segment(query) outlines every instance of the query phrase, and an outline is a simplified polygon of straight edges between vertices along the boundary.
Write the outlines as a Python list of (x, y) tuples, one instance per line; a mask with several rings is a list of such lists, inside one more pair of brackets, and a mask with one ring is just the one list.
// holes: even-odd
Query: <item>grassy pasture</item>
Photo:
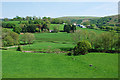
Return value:
[(52, 30), (54, 29), (54, 26), (59, 26), (59, 30), (63, 30), (64, 26), (64, 24), (50, 24), (50, 25), (49, 29)]
[[(39, 53), (27, 53), (16, 51), (4, 51), (3, 49), (2, 54), (3, 68), (3, 78), (117, 78), (118, 76), (118, 54), (114, 54), (100, 53), (99, 54), (95, 53), (90, 53), (86, 55), (78, 56), (65, 56), (65, 54), (63, 53), (59, 54), (51, 53), (43, 53), (45, 54)], [(93, 64), (92, 68), (91, 66), (90, 68), (89, 64)]]
[[(76, 45), (73, 45), (72, 38), (71, 39), (71, 34), (61, 32), (59, 33), (34, 33), (36, 39), (32, 45), (31, 43), (29, 47), (29, 45), (23, 46), (22, 45), (23, 50), (37, 51), (41, 51), (43, 49), (51, 49), (52, 50), (57, 49), (61, 49), (72, 48)], [(17, 48), (13, 48), (11, 49), (15, 49)]]
[[(67, 48), (72, 48), (76, 45), (73, 44), (73, 41), (71, 35), (73, 33), (60, 32), (58, 33), (34, 33), (36, 39), (34, 43), (35, 44), (33, 44), (29, 46), (24, 46), (22, 47), (26, 50), (35, 50), (48, 49), (49, 48), (54, 49), (55, 48), (56, 49), (65, 48), (69, 47)], [(101, 31), (97, 30), (99, 31), (91, 29), (84, 29), (80, 28), (81, 30), (94, 31), (98, 34), (104, 32), (100, 30)]]
[[(32, 45), (31, 43), (29, 47), (29, 45), (23, 46), (23, 50), (36, 51), (40, 51), (44, 49), (52, 49), (50, 50), (58, 49), (63, 50), (67, 49), (72, 48), (76, 45), (73, 44), (73, 39), (72, 41), (71, 34), (73, 33), (60, 32), (58, 33), (34, 33), (36, 39)], [(99, 34), (100, 33), (104, 31), (99, 31), (91, 29), (84, 29), (80, 28), (81, 30), (94, 31)], [(12, 48), (15, 49), (17, 48)]]
[[(10, 49), (5, 51), (5, 50), (2, 51), (3, 71), (3, 78), (117, 78), (118, 76), (118, 54), (96, 53), (88, 53), (87, 55), (73, 56), (68, 56), (64, 55), (67, 53), (58, 53), (60, 54), (52, 53), (27, 53), (16, 51), (15, 52), (16, 48), (10, 48)], [(72, 33), (60, 32), (58, 33), (34, 33), (36, 39), (34, 43), (29, 45), (23, 46), (22, 45), (23, 50), (28, 51), (40, 51), (44, 49), (48, 49), (53, 50), (58, 49), (62, 50), (70, 48), (73, 48), (75, 45), (73, 43), (71, 36)], [(94, 31), (98, 34), (103, 32), (105, 31), (89, 29), (84, 29), (77, 27), (77, 31), (79, 29), (89, 31)], [(54, 26), (58, 25), (56, 24), (51, 24), (50, 26), (50, 30), (52, 30)], [(64, 25), (62, 24), (61, 24), (59, 29), (62, 30), (63, 30)], [(89, 64), (93, 64), (92, 68), (91, 66), (90, 68)]]
[(6, 23), (13, 23), (17, 26), (19, 26), (19, 22), (21, 21), (3, 21)]

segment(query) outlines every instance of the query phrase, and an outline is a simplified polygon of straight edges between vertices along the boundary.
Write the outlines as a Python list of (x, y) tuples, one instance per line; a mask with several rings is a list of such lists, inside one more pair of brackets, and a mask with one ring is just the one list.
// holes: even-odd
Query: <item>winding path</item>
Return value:
[[(11, 46), (7, 47), (4, 48), (10, 48), (19, 47), (17, 46)], [(19, 45), (22, 46), (27, 46), (25, 45)]]

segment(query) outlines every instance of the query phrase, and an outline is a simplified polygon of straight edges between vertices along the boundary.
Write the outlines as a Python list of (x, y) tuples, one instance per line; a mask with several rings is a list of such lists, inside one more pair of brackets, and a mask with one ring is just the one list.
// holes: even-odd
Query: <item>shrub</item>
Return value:
[[(94, 32), (89, 32), (85, 30), (76, 30), (71, 36), (73, 40), (73, 41), (76, 45), (77, 43), (82, 40), (88, 40), (89, 41), (88, 39), (92, 39), (92, 38), (90, 38), (90, 37), (93, 37), (94, 34), (93, 34)], [(89, 37), (89, 36), (91, 36)], [(92, 41), (92, 40), (91, 41)]]
[(13, 31), (19, 34), (21, 33), (22, 29), (21, 27), (13, 27)]
[(24, 42), (24, 44), (28, 43), (29, 44), (33, 43), (35, 39), (35, 38), (34, 34), (30, 33), (26, 33), (22, 35), (20, 39), (20, 40)]
[(106, 29), (107, 31), (111, 30), (111, 27), (106, 27)]
[(54, 26), (53, 29), (53, 33), (58, 33), (59, 31), (59, 26)]
[(114, 46), (115, 50), (120, 51), (120, 35), (118, 35), (118, 39), (114, 42)]
[(15, 24), (11, 23), (8, 23), (5, 28), (12, 28), (16, 25)]
[(36, 32), (40, 32), (39, 28), (36, 28)]
[(92, 29), (96, 28), (96, 25), (95, 24), (91, 24), (90, 27)]
[(16, 51), (22, 51), (22, 49), (20, 45), (19, 45)]
[(71, 29), (71, 25), (64, 25), (64, 32), (70, 33)]
[(5, 37), (3, 41), (5, 42), (5, 46), (10, 46), (14, 45), (14, 39), (10, 36), (6, 36), (8, 37)]
[(7, 23), (3, 22), (2, 23), (2, 27), (5, 28), (6, 28)]
[(2, 31), (2, 44), (3, 48), (5, 46), (10, 46), (19, 44), (19, 34), (16, 33), (12, 31), (5, 28), (3, 28)]
[(85, 41), (81, 41), (76, 44), (78, 45), (74, 47), (73, 52), (74, 55), (84, 55), (88, 53), (88, 51), (91, 47), (91, 45), (88, 41), (84, 40)]
[(36, 25), (32, 24), (27, 25), (29, 26), (25, 25), (27, 26), (26, 30), (27, 28), (27, 32), (34, 33), (36, 30)]
[(67, 53), (66, 55), (70, 56), (74, 54), (71, 52)]
[(104, 51), (104, 52), (108, 50), (112, 50), (114, 48), (115, 44), (114, 44), (117, 40), (118, 35), (113, 31), (109, 31), (111, 32), (104, 32), (98, 35), (97, 36), (94, 40), (93, 42), (94, 48), (98, 50), (99, 49)]
[(76, 26), (74, 25), (72, 25), (71, 29), (73, 33), (76, 29)]
[(120, 27), (117, 27), (116, 30), (119, 34), (120, 32)]

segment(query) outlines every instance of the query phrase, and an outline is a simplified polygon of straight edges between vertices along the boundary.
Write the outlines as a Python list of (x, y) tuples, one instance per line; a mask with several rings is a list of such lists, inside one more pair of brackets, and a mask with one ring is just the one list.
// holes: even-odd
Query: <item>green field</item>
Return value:
[[(40, 51), (44, 49), (52, 49), (50, 50), (61, 49), (59, 50), (63, 49), (62, 50), (67, 48), (70, 49), (68, 48), (72, 48), (76, 45), (74, 44), (73, 43), (72, 36), (71, 38), (72, 33), (60, 32), (58, 33), (34, 33), (36, 39), (33, 44), (28, 45), (24, 46), (23, 45), (23, 50), (28, 51)], [(78, 29), (89, 31), (94, 31), (99, 34), (100, 33), (104, 32), (100, 30), (86, 29), (88, 28), (84, 29), (80, 28)], [(17, 48), (12, 48), (15, 49)]]
[[(14, 47), (12, 48), (7, 49), (9, 50), (4, 50), (2, 51), (3, 71), (3, 78), (117, 78), (118, 76), (118, 54), (102, 53), (89, 53), (86, 55), (73, 56), (69, 56), (65, 55), (67, 53), (52, 53), (54, 52), (48, 53), (28, 53), (16, 51), (16, 48)], [(72, 33), (61, 32), (57, 32), (59, 33), (34, 33), (36, 39), (33, 44), (22, 46), (23, 51), (42, 51), (46, 50), (55, 51), (64, 51), (68, 52), (67, 50), (74, 47), (73, 41), (71, 37), (71, 35)], [(105, 31), (90, 29), (84, 29), (77, 27), (77, 31), (79, 29), (88, 31), (94, 31), (98, 34), (99, 34)], [(50, 26), (50, 30), (53, 30), (53, 27), (57, 25), (58, 24), (51, 24)], [(62, 24), (61, 23), (59, 30), (63, 30), (64, 25)], [(91, 67), (88, 65), (90, 64), (94, 65)]]
[[(58, 53), (60, 54), (52, 53), (26, 53), (13, 50), (15, 49), (15, 48), (4, 51), (3, 52), (3, 78), (117, 78), (118, 72), (118, 54), (97, 53), (90, 53), (86, 55), (76, 56), (66, 56), (65, 53)], [(24, 46), (22, 46), (23, 50), (30, 51), (40, 51), (43, 49), (48, 49), (52, 50), (59, 49), (63, 50), (69, 48), (73, 48), (75, 45), (72, 44), (72, 41), (70, 35), (72, 34), (62, 33), (35, 33), (36, 40), (33, 44)], [(92, 68), (91, 66), (90, 68), (89, 64), (93, 64)], [(74, 60), (71, 58), (75, 58), (75, 60)]]
[(21, 25), (18, 23), (21, 21), (4, 21), (2, 22), (9, 23), (13, 23), (17, 26)]
[[(1, 66), (5, 66), (3, 68), (3, 78), (117, 78), (118, 76), (118, 54), (114, 54), (100, 53), (90, 53), (86, 55), (74, 56), (67, 56), (63, 53), (59, 54), (51, 53), (27, 53), (16, 51), (2, 51), (3, 53), (3, 59), (2, 57), (3, 65)], [(93, 64), (92, 68), (91, 66), (90, 68), (89, 64)]]
[[(112, 3), (107, 1), (108, 2), (94, 2), (88, 1), (86, 2), (83, 0), (83, 2), (75, 1), (55, 2), (49, 1), (41, 1), (43, 2), (32, 0), (23, 2), (22, 0), (17, 2), (13, 2), (12, 0), (5, 1), (3, 0), (2, 7), (2, 15), (0, 19), (1, 24), (0, 49), (0, 72), (0, 77), (4, 80), (16, 80), (16, 79), (20, 80), (29, 79), (33, 80), (38, 79), (38, 80), (51, 79), (51, 80), (55, 79), (59, 80), (64, 79), (68, 80), (68, 79), (72, 80), (76, 79), (79, 80), (83, 79), (84, 80), (88, 79), (93, 80), (91, 79), (114, 80), (119, 80), (119, 73), (120, 71), (119, 66), (120, 44), (120, 15), (115, 12), (117, 9), (117, 2)], [(110, 12), (111, 9), (113, 9), (111, 13)]]

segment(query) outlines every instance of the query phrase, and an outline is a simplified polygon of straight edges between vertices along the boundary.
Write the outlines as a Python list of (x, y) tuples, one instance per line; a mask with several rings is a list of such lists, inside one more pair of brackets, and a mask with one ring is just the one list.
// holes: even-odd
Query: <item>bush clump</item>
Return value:
[(72, 56), (73, 54), (73, 52), (69, 52), (65, 55)]
[(87, 54), (89, 49), (91, 48), (91, 44), (87, 41), (83, 40), (85, 41), (81, 41), (76, 44), (78, 45), (74, 47), (73, 51), (73, 55), (83, 55)]
[(19, 45), (16, 51), (22, 51), (22, 49), (20, 45)]

